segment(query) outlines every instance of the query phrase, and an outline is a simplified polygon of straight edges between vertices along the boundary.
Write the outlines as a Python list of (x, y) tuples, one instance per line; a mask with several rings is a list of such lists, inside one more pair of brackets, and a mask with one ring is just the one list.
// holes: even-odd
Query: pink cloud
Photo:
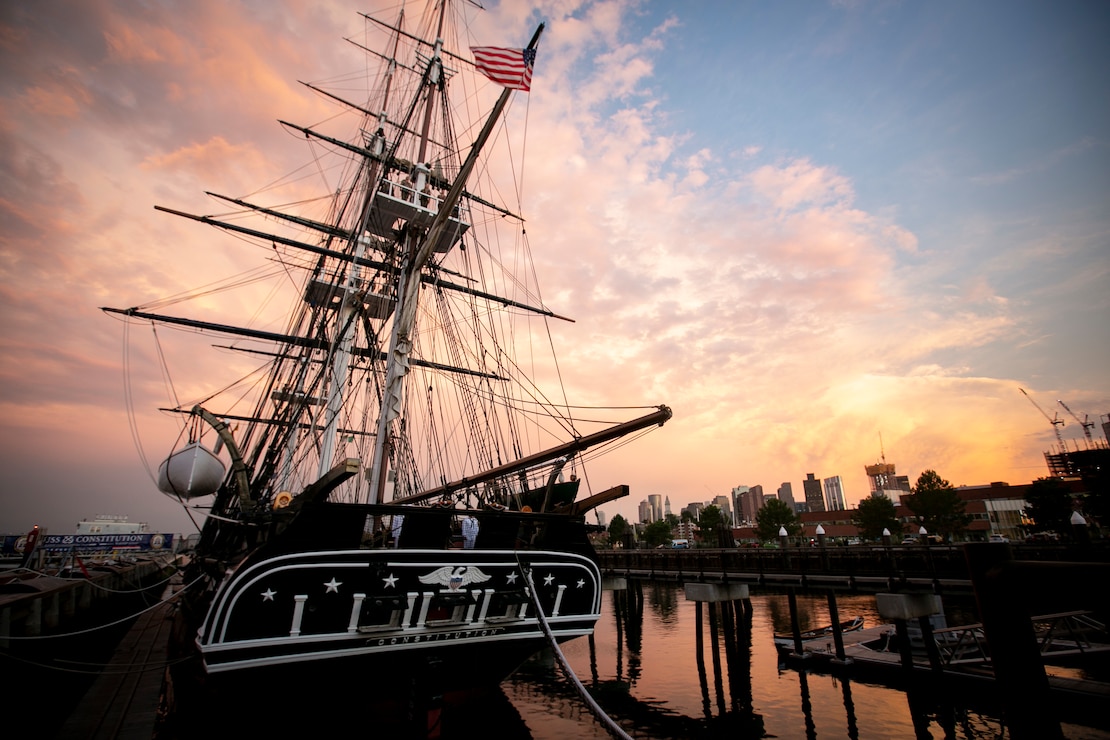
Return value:
[[(495, 196), (523, 214), (547, 305), (579, 323), (551, 322), (569, 397), (588, 403), (672, 404), (676, 417), (661, 430), (590, 465), (596, 488), (629, 482), (634, 498), (621, 504), (627, 517), (647, 493), (667, 493), (676, 507), (744, 483), (773, 487), (806, 474), (843, 475), (853, 504), (867, 491), (862, 468), (877, 458), (881, 432), (889, 458), (913, 478), (928, 466), (954, 482), (1029, 481), (1053, 432), (1015, 393), (1010, 378), (977, 377), (965, 354), (1023, 326), (985, 273), (951, 281), (945, 290), (920, 290), (952, 267), (921, 255), (917, 236), (894, 216), (858, 205), (853, 178), (812, 156), (779, 157), (770, 144), (739, 133), (736, 141), (697, 142), (696, 132), (675, 131), (651, 85), (675, 18), (639, 38), (627, 37), (632, 3), (550, 2), (534, 92), (514, 100), (510, 118), (529, 123), (521, 204), (508, 192)], [(206, 227), (152, 211), (154, 203), (203, 213), (235, 210), (204, 197), (205, 188), (238, 196), (294, 171), (298, 179), (251, 197), (263, 203), (290, 202), (334, 185), (325, 150), (277, 126), (275, 118), (346, 130), (353, 119), (296, 83), (362, 69), (366, 61), (340, 36), (359, 36), (360, 19), (340, 4), (292, 3), (250, 9), (219, 2), (197, 3), (188, 12), (152, 4), (139, 16), (106, 1), (82, 5), (99, 23), (65, 45), (52, 35), (53, 24), (0, 30), (6, 54), (27, 61), (0, 116), (5, 147), (0, 205), (8, 228), (0, 240), (0, 305), (8, 322), (1, 367), (4, 440), (28, 440), (8, 456), (81, 445), (81, 461), (112, 454), (128, 485), (140, 486), (122, 407), (123, 327), (97, 312), (97, 306), (148, 302), (243, 271), (269, 255)], [(228, 385), (255, 369), (245, 358), (209, 352), (211, 341), (134, 325), (128, 346), (140, 435), (159, 456), (176, 431), (177, 420), (152, 411), (170, 394), (156, 358), (164, 337), (174, 366), (197, 363), (173, 376), (182, 399), (202, 396), (197, 376)], [(532, 8), (508, 2), (479, 16), (481, 43), (508, 43), (531, 32)], [(272, 283), (259, 282), (246, 297), (213, 292), (196, 306), (214, 317), (219, 307), (266, 324)]]

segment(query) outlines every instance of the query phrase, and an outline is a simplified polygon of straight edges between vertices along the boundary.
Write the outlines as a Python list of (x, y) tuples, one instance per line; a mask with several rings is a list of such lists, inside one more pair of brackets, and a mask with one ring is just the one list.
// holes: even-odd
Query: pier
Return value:
[[(168, 615), (173, 605), (164, 600), (174, 556), (164, 553), (85, 563), (72, 571), (14, 569), (0, 572), (0, 663), (7, 675), (19, 678), (8, 683), (7, 697), (14, 729), (34, 729), (45, 737), (124, 738), (150, 738), (153, 731), (166, 663)], [(84, 694), (86, 699), (79, 707), (75, 702)]]
[[(790, 587), (866, 593), (914, 591), (973, 594), (972, 574), (965, 556), (967, 545), (883, 546), (689, 549), (618, 549), (598, 551), (603, 575), (662, 580), (716, 582), (738, 582), (760, 587)], [(1012, 559), (1042, 566), (1110, 562), (1110, 545), (1101, 547), (1070, 545), (1040, 546), (992, 544), (996, 548), (1008, 548)]]
[(168, 554), (131, 560), (87, 565), (85, 571), (60, 574), (17, 569), (0, 573), (0, 649), (9, 650), (21, 640), (65, 632), (76, 625), (85, 625), (100, 607), (106, 607), (117, 595), (136, 591), (161, 578), (162, 573), (172, 562), (172, 555)]
[[(851, 674), (867, 673), (897, 682), (925, 680), (920, 672), (939, 686), (951, 688), (966, 682), (989, 683), (1004, 705), (1014, 738), (1061, 738), (1060, 720), (1053, 708), (1061, 707), (1061, 696), (1078, 697), (1079, 705), (1104, 702), (1110, 695), (1106, 683), (1050, 680), (1044, 666), (1056, 642), (1051, 633), (1084, 625), (1101, 631), (1102, 644), (1094, 645), (1084, 636), (1071, 640), (1066, 650), (1088, 655), (1107, 652), (1105, 620), (1110, 608), (1107, 591), (1092, 584), (1104, 584), (1110, 576), (1110, 548), (1092, 548), (1090, 543), (1048, 549), (1012, 547), (1008, 544), (971, 543), (957, 546), (866, 547), (828, 548), (824, 546), (768, 549), (731, 548), (699, 550), (614, 550), (600, 552), (603, 575), (629, 579), (672, 580), (684, 583), (687, 600), (711, 603), (747, 597), (749, 586), (787, 592), (790, 602), (794, 649), (785, 657), (801, 668), (814, 656), (822, 657), (826, 669)], [(875, 593), (879, 614), (893, 625), (895, 651), (859, 650), (865, 636), (855, 632), (847, 643), (837, 617), (837, 593)], [(826, 593), (832, 622), (829, 642), (815, 650), (804, 650), (795, 607), (795, 594), (801, 590)], [(935, 635), (930, 616), (941, 611), (940, 594), (973, 595), (983, 622)], [(953, 664), (951, 653), (944, 657), (938, 642), (963, 644), (972, 635), (981, 652), (974, 668)], [(915, 660), (910, 629), (919, 629), (918, 642), (926, 657), (923, 665)], [(1050, 622), (1048, 638), (1037, 622)]]

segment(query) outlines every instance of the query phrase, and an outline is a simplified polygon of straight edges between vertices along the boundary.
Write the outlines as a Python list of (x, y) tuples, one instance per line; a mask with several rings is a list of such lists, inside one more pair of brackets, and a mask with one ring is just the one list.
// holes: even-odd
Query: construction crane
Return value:
[(1081, 426), (1089, 447), (1093, 444), (1093, 439), (1091, 430), (1094, 426), (1094, 422), (1089, 422), (1089, 416), (1085, 414), (1084, 419), (1080, 420), (1076, 414), (1061, 400), (1058, 400), (1059, 405), (1065, 409)]
[(1018, 388), (1052, 425), (1062, 453), (1066, 453), (1066, 448), (1064, 444), (1060, 428), (1064, 426), (1064, 421), (1060, 419), (1057, 414), (1050, 418), (1047, 413), (1041, 408), (1023, 388)]

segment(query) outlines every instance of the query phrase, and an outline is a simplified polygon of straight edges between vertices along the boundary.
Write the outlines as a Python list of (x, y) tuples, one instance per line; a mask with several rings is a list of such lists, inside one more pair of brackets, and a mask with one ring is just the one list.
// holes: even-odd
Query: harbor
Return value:
[[(822, 593), (757, 587), (719, 591), (665, 580), (628, 579), (609, 581), (595, 633), (560, 646), (572, 673), (617, 729), (613, 730), (597, 717), (548, 649), (527, 661), (494, 691), (477, 694), (461, 705), (442, 706), (415, 725), (393, 716), (394, 737), (470, 737), (476, 716), (499, 737), (535, 738), (578, 737), (797, 737), (1022, 737), (1006, 724), (1006, 703), (988, 663), (967, 660), (977, 617), (974, 598), (958, 594), (939, 600), (948, 627), (936, 629), (933, 637), (960, 666), (935, 666), (919, 641), (908, 668), (893, 636), (898, 631), (875, 594), (839, 594), (834, 603)], [(129, 628), (116, 635), (118, 646), (87, 667), (98, 675), (67, 701), (64, 690), (28, 692), (27, 700), (55, 737), (122, 738), (187, 738), (166, 722), (168, 642), (179, 579), (153, 583), (159, 598), (124, 618)], [(1077, 646), (1083, 660), (1047, 659), (1045, 668), (1062, 738), (1110, 738), (1110, 725), (1100, 711), (1110, 692), (1110, 662), (1088, 642)], [(310, 727), (321, 721), (316, 706), (288, 706), (278, 713), (244, 713), (244, 724), (276, 733), (291, 727)], [(839, 650), (833, 637), (806, 640), (799, 652), (775, 638), (828, 625), (837, 613), (846, 622), (859, 618), (864, 628), (841, 633)], [(41, 664), (24, 654), (42, 684), (56, 687), (74, 662), (55, 657)], [(334, 705), (328, 707), (330, 726), (357, 729), (365, 722), (365, 710)], [(1073, 633), (1056, 619), (1057, 649)], [(71, 633), (75, 625), (58, 623), (43, 635)], [(76, 640), (90, 641), (87, 622)], [(212, 737), (231, 736), (229, 724)], [(296, 685), (285, 685), (280, 691), (297, 694)]]
[[(1107, 403), (1099, 307), (1100, 200), (1072, 159), (1100, 164), (1097, 121), (1055, 95), (1062, 79), (1089, 86), (1083, 60), (1053, 67), (1037, 43), (1098, 53), (1104, 25), (1078, 14), (827, 2), (783, 10), (773, 3), (693, 5), (618, 0), (525, 4), (429, 0), (322, 13), (295, 3), (202, 4), (196, 9), (102, 1), (14, 8), (6, 16), (10, 205), (7, 445), (10, 493), (0, 543), (0, 653), (7, 730), (68, 740), (208, 740), (301, 737), (439, 739), (704, 738), (1110, 740), (1110, 538), (1110, 415), (1089, 416)], [(1081, 431), (1079, 439), (1034, 399), (1052, 393)], [(1040, 411), (1039, 433), (1012, 408), (1018, 390)], [(62, 525), (89, 504), (142, 516), (107, 514)], [(967, 29), (999, 29), (1006, 46)]]

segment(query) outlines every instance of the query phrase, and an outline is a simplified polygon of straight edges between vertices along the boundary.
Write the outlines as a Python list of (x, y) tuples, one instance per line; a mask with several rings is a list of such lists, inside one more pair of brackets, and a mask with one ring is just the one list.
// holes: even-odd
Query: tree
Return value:
[(681, 520), (677, 515), (672, 513), (664, 515), (664, 520), (672, 529), (678, 526)]
[(953, 486), (932, 470), (926, 470), (919, 477), (917, 483), (910, 494), (902, 497), (902, 504), (914, 514), (916, 519), (929, 533), (942, 536), (947, 541), (966, 530), (973, 518), (966, 513), (966, 505), (959, 497)]
[(1027, 506), (1023, 510), (1025, 517), (1032, 520), (1034, 524), (1029, 527), (1030, 532), (1054, 531), (1065, 537), (1071, 532), (1070, 518), (1074, 510), (1073, 500), (1067, 485), (1058, 478), (1040, 478), (1033, 482), (1026, 497)]
[(611, 545), (618, 543), (622, 541), (629, 528), (628, 522), (624, 519), (622, 515), (616, 514), (608, 527), (609, 539)]
[(680, 520), (682, 522), (690, 522), (692, 523), (696, 521), (693, 515), (689, 510), (683, 509), (681, 513)]
[(716, 505), (709, 505), (701, 512), (701, 516), (699, 522), (699, 532), (704, 543), (711, 547), (717, 546), (718, 542), (718, 529), (724, 522), (721, 511)]
[(644, 530), (642, 538), (650, 547), (655, 547), (662, 544), (669, 543), (672, 538), (672, 530), (670, 525), (664, 520), (660, 520), (648, 525)]
[(868, 497), (861, 500), (857, 509), (852, 512), (852, 521), (859, 530), (861, 537), (868, 539), (876, 539), (881, 538), (884, 528), (893, 534), (901, 534), (902, 526), (895, 512), (895, 507), (892, 500), (882, 495)]
[(776, 498), (769, 498), (758, 511), (756, 517), (756, 529), (760, 540), (775, 540), (779, 535), (780, 528), (785, 527), (789, 536), (800, 534), (802, 528), (800, 519), (795, 513), (790, 505)]

